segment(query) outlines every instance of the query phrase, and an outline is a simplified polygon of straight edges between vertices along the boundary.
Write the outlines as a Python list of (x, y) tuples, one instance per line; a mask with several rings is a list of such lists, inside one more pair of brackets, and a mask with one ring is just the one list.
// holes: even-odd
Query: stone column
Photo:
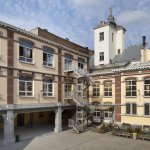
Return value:
[(56, 111), (55, 109), (55, 127), (54, 132), (61, 132), (62, 130), (62, 107), (61, 109), (62, 105), (61, 103), (58, 103), (58, 107)]
[(10, 110), (8, 110), (6, 115), (3, 115), (3, 121), (4, 119), (3, 123), (4, 121), (3, 125), (4, 123), (3, 133), (4, 137), (3, 142), (6, 146), (6, 144), (14, 143), (15, 142), (14, 127), (14, 112)]

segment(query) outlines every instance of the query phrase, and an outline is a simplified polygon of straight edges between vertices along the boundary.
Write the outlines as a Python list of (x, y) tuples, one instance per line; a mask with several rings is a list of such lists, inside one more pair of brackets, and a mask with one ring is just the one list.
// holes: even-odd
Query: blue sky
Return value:
[(142, 39), (142, 36), (145, 35), (147, 36), (147, 42), (150, 43), (150, 0), (0, 0), (0, 20), (6, 22), (24, 29), (29, 30), (38, 26), (47, 29), (51, 32), (57, 35), (65, 38), (69, 38), (70, 40), (83, 46), (86, 46), (93, 50), (93, 29), (99, 22), (107, 19), (109, 7), (113, 7), (113, 13), (115, 17), (117, 23), (124, 26), (127, 30), (126, 35), (126, 47), (133, 45), (140, 44)]

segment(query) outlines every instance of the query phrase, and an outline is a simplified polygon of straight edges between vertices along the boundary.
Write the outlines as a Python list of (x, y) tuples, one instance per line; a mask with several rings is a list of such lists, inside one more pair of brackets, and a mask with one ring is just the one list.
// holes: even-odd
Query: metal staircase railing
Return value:
[[(76, 104), (76, 118), (74, 119), (69, 119), (68, 123), (69, 127), (75, 128), (73, 129), (78, 133), (80, 133), (84, 131), (84, 128), (87, 124), (87, 120), (91, 115), (91, 111), (89, 106), (88, 103), (87, 98), (86, 100), (83, 96), (79, 96), (77, 92), (77, 89), (71, 92), (71, 97)], [(87, 90), (89, 86), (93, 84), (92, 79), (90, 75), (87, 71), (82, 69), (78, 67), (71, 66), (64, 71), (68, 72), (66, 71), (71, 71), (75, 72), (78, 76), (78, 78), (84, 77), (84, 81), (83, 83), (84, 87), (83, 88), (83, 92)], [(93, 114), (93, 111), (92, 112)]]

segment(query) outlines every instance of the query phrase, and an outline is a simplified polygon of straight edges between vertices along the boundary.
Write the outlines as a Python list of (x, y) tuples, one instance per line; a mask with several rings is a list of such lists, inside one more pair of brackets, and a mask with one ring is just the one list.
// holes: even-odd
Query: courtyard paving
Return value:
[(90, 131), (84, 132), (86, 133), (78, 134), (74, 133), (72, 130), (68, 130), (58, 133), (51, 133), (43, 134), (34, 138), (17, 143), (5, 146), (0, 146), (0, 150), (150, 150), (150, 141), (135, 140), (122, 137), (119, 137), (113, 136), (109, 133), (105, 134), (94, 133)]

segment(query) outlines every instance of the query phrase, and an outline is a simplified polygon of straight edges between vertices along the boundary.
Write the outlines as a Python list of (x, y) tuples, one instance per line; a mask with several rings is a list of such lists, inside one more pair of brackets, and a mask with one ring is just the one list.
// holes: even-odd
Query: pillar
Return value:
[(8, 110), (6, 115), (3, 115), (3, 118), (4, 122), (3, 120), (4, 124), (3, 133), (4, 137), (3, 142), (6, 146), (6, 144), (14, 143), (15, 142), (14, 127), (14, 112), (10, 110)]
[(55, 109), (55, 127), (54, 132), (61, 132), (62, 130), (62, 107), (61, 109), (62, 104), (60, 103), (58, 103), (58, 107), (56, 111)]

